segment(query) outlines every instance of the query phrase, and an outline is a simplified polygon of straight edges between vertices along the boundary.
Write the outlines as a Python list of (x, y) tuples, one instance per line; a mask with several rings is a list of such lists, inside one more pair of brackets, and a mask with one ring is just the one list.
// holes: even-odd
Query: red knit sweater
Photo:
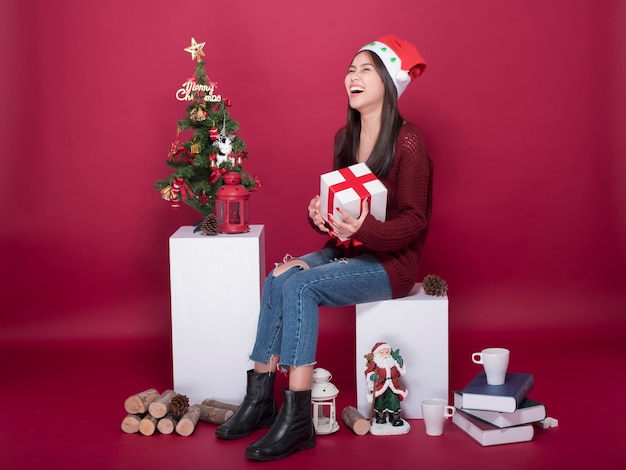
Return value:
[[(370, 214), (365, 218), (359, 230), (351, 237), (363, 244), (345, 249), (347, 257), (355, 256), (364, 252), (370, 253), (382, 263), (389, 277), (393, 298), (407, 296), (418, 278), (418, 267), (423, 247), (429, 230), (432, 208), (432, 162), (421, 135), (412, 124), (408, 123), (402, 126), (397, 139), (394, 162), (387, 176), (381, 180), (388, 190), (386, 222), (380, 222)], [(330, 240), (327, 245), (332, 246), (336, 245), (336, 240)]]

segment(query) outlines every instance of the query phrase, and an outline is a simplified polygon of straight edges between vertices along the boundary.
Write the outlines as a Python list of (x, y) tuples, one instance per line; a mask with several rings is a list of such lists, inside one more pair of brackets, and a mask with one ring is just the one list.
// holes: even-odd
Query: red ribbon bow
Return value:
[(175, 208), (181, 207), (180, 206), (178, 197), (179, 193), (182, 200), (186, 201), (188, 197), (195, 197), (194, 193), (188, 185), (184, 182), (183, 178), (175, 178), (172, 182), (172, 191), (173, 195), (171, 207)]
[(336, 240), (336, 246), (342, 246), (342, 245), (346, 248), (350, 248), (348, 247), (352, 246), (354, 247), (363, 245), (363, 243), (357, 240), (355, 240), (351, 238), (344, 240), (343, 241), (333, 233), (331, 228), (328, 233), (331, 238), (335, 238)]
[(214, 168), (211, 174), (208, 179), (208, 183), (211, 184), (215, 183), (226, 171), (226, 169), (224, 168), (216, 168), (218, 167)]

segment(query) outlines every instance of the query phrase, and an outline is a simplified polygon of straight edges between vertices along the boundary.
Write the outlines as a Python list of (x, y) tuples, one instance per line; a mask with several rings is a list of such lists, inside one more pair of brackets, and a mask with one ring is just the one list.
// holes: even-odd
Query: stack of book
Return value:
[(488, 385), (484, 369), (462, 390), (454, 392), (454, 405), (456, 409), (452, 422), (483, 446), (530, 441), (534, 434), (533, 424), (546, 418), (546, 406), (527, 397), (535, 382), (532, 374), (507, 372), (504, 385)]

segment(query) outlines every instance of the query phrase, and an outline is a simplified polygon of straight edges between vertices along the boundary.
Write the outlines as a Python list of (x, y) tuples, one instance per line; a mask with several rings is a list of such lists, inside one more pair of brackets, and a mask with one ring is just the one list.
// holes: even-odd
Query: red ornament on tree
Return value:
[(219, 135), (219, 132), (215, 126), (214, 126), (209, 130), (209, 134), (211, 141), (215, 141)]
[(199, 203), (202, 204), (208, 204), (210, 197), (207, 195), (205, 190), (202, 190), (202, 193), (199, 197), (198, 195)]

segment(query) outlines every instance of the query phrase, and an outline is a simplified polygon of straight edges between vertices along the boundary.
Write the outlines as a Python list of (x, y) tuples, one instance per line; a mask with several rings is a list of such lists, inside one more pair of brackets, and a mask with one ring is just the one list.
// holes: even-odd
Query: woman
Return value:
[[(323, 249), (286, 262), (276, 267), (265, 280), (255, 346), (250, 357), (255, 363), (253, 370), (248, 371), (247, 393), (237, 412), (215, 431), (221, 439), (238, 439), (261, 427), (271, 427), (267, 434), (246, 449), (245, 454), (249, 459), (264, 461), (283, 458), (295, 451), (315, 447), (316, 436), (311, 417), (311, 386), (317, 343), (319, 306), (342, 306), (406, 296), (416, 281), (419, 260), (430, 222), (432, 162), (421, 137), (414, 127), (403, 120), (398, 111), (397, 100), (411, 81), (422, 73), (426, 64), (414, 46), (391, 34), (362, 48), (353, 59), (345, 79), (345, 86), (349, 102), (347, 124), (335, 136), (334, 167), (341, 168), (364, 161), (388, 189), (386, 221), (375, 220), (365, 201), (359, 218), (354, 218), (340, 209), (343, 220), (330, 216), (328, 223), (321, 218), (319, 196), (312, 199), (308, 207), (309, 222), (319, 230), (332, 235)], [(289, 370), (289, 388), (284, 391), (284, 403), (277, 414), (272, 390), (277, 367)], [(336, 237), (351, 239), (349, 244), (338, 244)]]

